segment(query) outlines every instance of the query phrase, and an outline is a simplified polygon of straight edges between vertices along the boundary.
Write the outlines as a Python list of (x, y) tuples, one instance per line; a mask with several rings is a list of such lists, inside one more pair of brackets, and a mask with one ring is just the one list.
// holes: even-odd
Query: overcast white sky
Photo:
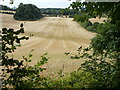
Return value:
[(69, 7), (70, 4), (74, 1), (76, 0), (70, 0), (72, 1), (66, 0), (14, 0), (14, 2), (11, 6), (11, 4), (9, 4), (10, 0), (3, 0), (5, 1), (0, 0), (0, 4), (5, 5), (6, 5), (12, 8), (13, 7), (15, 6), (16, 8), (22, 1), (22, 3), (27, 4), (35, 4), (37, 7), (42, 8), (65, 8)]

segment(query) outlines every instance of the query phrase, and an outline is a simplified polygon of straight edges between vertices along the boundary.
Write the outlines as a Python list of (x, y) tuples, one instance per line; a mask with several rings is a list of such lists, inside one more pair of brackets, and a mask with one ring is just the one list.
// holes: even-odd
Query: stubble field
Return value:
[[(30, 39), (26, 41), (26, 40), (21, 42), (22, 46), (17, 49), (15, 53), (13, 53), (13, 57), (14, 57), (17, 59), (22, 59), (22, 56), (28, 56), (29, 52), (33, 49), (34, 49), (32, 60), (33, 60), (31, 64), (30, 62), (30, 65), (34, 65), (36, 62), (40, 60), (40, 56), (47, 52), (49, 54), (46, 56), (50, 58), (47, 64), (42, 67), (46, 67), (47, 70), (42, 74), (51, 74), (55, 72), (56, 72), (64, 67), (64, 71), (63, 71), (65, 74), (70, 72), (76, 70), (84, 60), (72, 60), (68, 57), (66, 57), (64, 53), (66, 52), (70, 52), (74, 55), (77, 51), (77, 49), (81, 46), (85, 47), (89, 46), (90, 42), (90, 39), (94, 37), (95, 35), (96, 34), (88, 31), (87, 31), (80, 26), (77, 22), (74, 22), (72, 18), (51, 17), (45, 17), (40, 20), (34, 21), (18, 21), (14, 20), (12, 15), (8, 15), (4, 14), (2, 16), (2, 27), (13, 28), (17, 30), (18, 28), (19, 30), (20, 23), (24, 23), (24, 25), (25, 33), (21, 35), (29, 36), (30, 38)], [(31, 38), (30, 35), (33, 35)]]

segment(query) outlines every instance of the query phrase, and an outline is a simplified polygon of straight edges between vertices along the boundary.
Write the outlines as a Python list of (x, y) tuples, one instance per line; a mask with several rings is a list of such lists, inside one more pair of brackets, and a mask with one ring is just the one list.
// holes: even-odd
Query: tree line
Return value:
[(0, 10), (4, 10), (15, 11), (15, 9), (13, 8), (11, 8), (5, 5), (0, 5)]
[[(69, 17), (73, 17), (75, 13), (75, 11), (71, 9), (67, 9), (66, 7), (66, 9), (56, 8), (38, 8), (37, 6), (30, 4), (25, 4), (21, 3), (18, 7), (19, 8), (13, 9), (12, 8), (5, 6), (1, 5), (1, 10), (16, 11), (15, 16), (14, 13), (10, 12), (3, 12), (1, 13), (9, 14), (13, 14), (15, 19), (18, 20), (36, 20), (41, 18), (43, 13), (43, 15), (45, 15), (57, 17), (58, 16), (65, 15), (69, 15)], [(38, 13), (39, 15), (40, 16), (37, 15)]]
[(67, 9), (55, 8), (41, 8), (41, 12), (44, 14), (53, 15), (53, 16), (62, 15), (68, 15), (72, 17), (73, 17), (74, 13), (75, 14), (74, 10), (70, 9), (65, 8)]

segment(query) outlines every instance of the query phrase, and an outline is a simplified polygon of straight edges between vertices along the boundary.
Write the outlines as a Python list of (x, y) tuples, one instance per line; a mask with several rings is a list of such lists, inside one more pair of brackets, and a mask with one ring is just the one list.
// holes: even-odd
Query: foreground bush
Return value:
[(35, 6), (36, 5), (28, 4), (23, 4), (21, 3), (17, 9), (15, 14), (14, 15), (15, 20), (23, 20), (27, 21), (36, 20), (42, 18), (42, 15), (40, 9)]
[(44, 85), (46, 86), (44, 87), (51, 88), (90, 88), (91, 81), (92, 82), (96, 81), (95, 80), (92, 75), (91, 73), (83, 71), (84, 70), (79, 70), (75, 71), (66, 76), (62, 76), (58, 75), (57, 77), (53, 76), (49, 76), (47, 77)]
[(30, 52), (28, 57), (23, 56), (23, 59), (19, 60), (16, 59), (12, 57), (13, 51), (14, 53), (17, 48), (17, 47), (21, 46), (21, 41), (26, 39), (27, 41), (29, 38), (24, 36), (18, 37), (19, 34), (24, 33), (23, 23), (22, 25), (21, 23), (20, 29), (16, 31), (16, 30), (9, 28), (11, 29), (3, 28), (2, 31), (2, 58), (1, 63), (2, 61), (2, 67), (3, 67), (5, 68), (1, 70), (3, 71), (2, 74), (2, 81), (3, 79), (2, 87), (5, 88), (11, 87), (14, 88), (33, 88), (38, 86), (40, 87), (42, 83), (42, 80), (44, 80), (44, 77), (41, 77), (40, 73), (44, 70), (46, 69), (41, 67), (41, 66), (45, 64), (46, 62), (47, 64), (48, 58), (44, 55), (46, 55), (45, 53), (42, 57), (41, 55), (41, 60), (37, 62), (38, 63), (33, 66), (31, 66), (30, 67), (29, 62), (31, 62), (31, 57), (33, 56), (32, 54), (33, 50)]

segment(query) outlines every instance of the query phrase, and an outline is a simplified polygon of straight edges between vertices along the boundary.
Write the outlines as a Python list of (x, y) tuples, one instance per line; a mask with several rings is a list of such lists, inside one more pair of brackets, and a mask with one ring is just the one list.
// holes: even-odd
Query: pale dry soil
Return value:
[(32, 63), (30, 63), (30, 65), (34, 65), (37, 61), (41, 60), (40, 57), (42, 55), (47, 52), (49, 54), (46, 56), (50, 58), (47, 64), (42, 67), (46, 67), (48, 69), (42, 74), (51, 74), (55, 72), (56, 72), (64, 67), (64, 73), (68, 73), (77, 69), (84, 60), (72, 60), (64, 55), (65, 52), (71, 52), (73, 56), (76, 52), (77, 54), (77, 49), (81, 46), (85, 47), (89, 46), (90, 42), (90, 39), (94, 37), (95, 35), (96, 34), (88, 31), (87, 31), (80, 26), (77, 22), (74, 22), (72, 18), (51, 17), (45, 17), (39, 20), (35, 21), (18, 21), (14, 20), (12, 15), (7, 15), (3, 14), (2, 17), (2, 27), (13, 28), (17, 30), (19, 27), (20, 23), (24, 23), (25, 33), (22, 35), (30, 36), (30, 34), (34, 34), (33, 35), (29, 40), (25, 40), (21, 42), (22, 46), (17, 49), (13, 56), (14, 57), (21, 60), (22, 56), (28, 56), (29, 52), (33, 49), (34, 49), (33, 55), (32, 59), (33, 59)]
[(101, 17), (103, 18), (95, 17), (97, 18), (92, 18), (88, 19), (93, 23), (97, 22), (101, 23), (104, 23), (104, 19), (105, 21), (109, 19), (107, 18)]

